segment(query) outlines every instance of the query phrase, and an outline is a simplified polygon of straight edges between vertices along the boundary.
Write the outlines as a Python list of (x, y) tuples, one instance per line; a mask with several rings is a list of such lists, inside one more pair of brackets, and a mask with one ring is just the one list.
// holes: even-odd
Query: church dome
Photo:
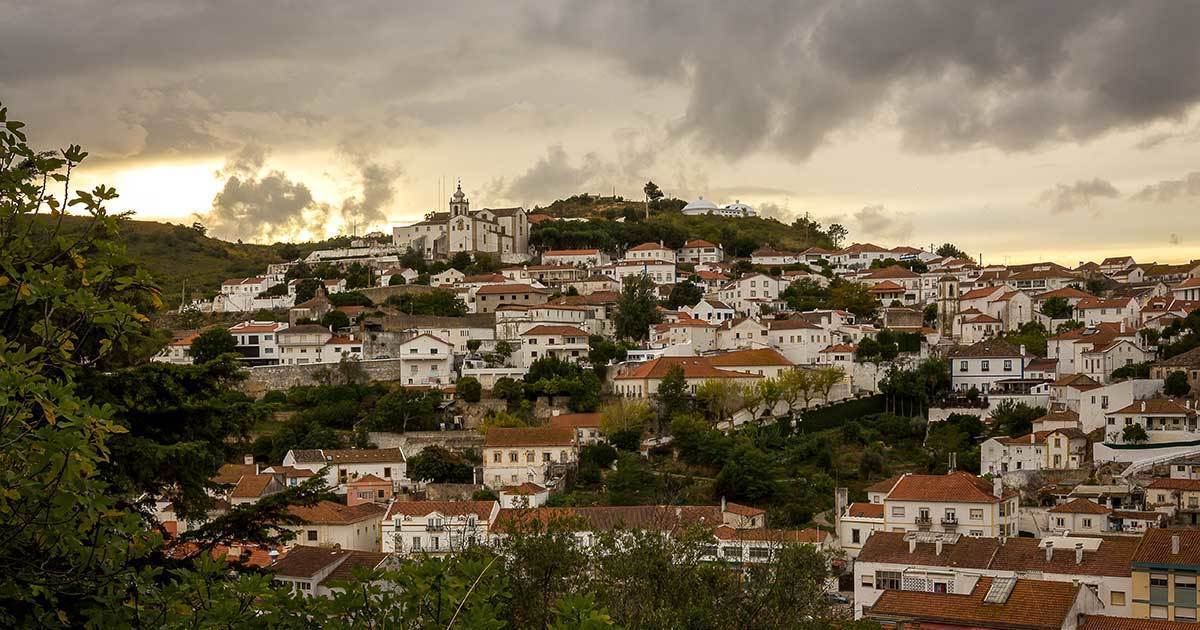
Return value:
[(459, 182), (457, 186), (456, 192), (453, 194), (452, 198), (457, 201), (461, 201), (465, 198), (465, 194), (463, 192), (461, 188), (461, 182)]
[(710, 201), (706, 200), (702, 197), (686, 205), (683, 209), (683, 211), (709, 211), (717, 209), (717, 205)]

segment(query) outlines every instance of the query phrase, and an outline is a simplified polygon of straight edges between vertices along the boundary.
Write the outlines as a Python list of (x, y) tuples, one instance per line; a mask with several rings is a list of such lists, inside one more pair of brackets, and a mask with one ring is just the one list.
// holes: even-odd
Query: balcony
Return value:
[(944, 529), (948, 531), (954, 531), (959, 524), (958, 520), (956, 516), (952, 517), (945, 517), (941, 519), (941, 523)]
[(915, 518), (915, 523), (920, 531), (926, 531), (930, 529), (932, 524), (932, 518), (928, 515), (922, 515)]

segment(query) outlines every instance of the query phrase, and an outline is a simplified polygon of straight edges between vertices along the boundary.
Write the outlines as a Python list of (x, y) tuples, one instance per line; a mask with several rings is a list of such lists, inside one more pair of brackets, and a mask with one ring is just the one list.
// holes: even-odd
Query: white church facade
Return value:
[(459, 184), (449, 203), (449, 212), (436, 212), (428, 214), (423, 221), (407, 226), (393, 227), (393, 244), (402, 249), (412, 248), (422, 253), (426, 260), (444, 259), (459, 252), (491, 254), (507, 264), (521, 262), (529, 259), (529, 237), (530, 225), (526, 211), (522, 207), (470, 210), (468, 201)]

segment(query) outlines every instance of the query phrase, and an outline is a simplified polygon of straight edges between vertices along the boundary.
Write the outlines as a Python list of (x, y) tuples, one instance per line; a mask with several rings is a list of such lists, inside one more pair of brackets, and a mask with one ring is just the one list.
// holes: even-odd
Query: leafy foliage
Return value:
[(469, 460), (439, 445), (425, 446), (419, 453), (408, 458), (406, 472), (409, 479), (435, 483), (473, 483), (474, 467)]
[(661, 321), (661, 317), (657, 309), (658, 303), (655, 284), (650, 278), (642, 276), (626, 277), (617, 305), (617, 312), (614, 318), (617, 337), (638, 341), (646, 339), (651, 326)]
[(212, 361), (225, 354), (236, 353), (237, 341), (227, 328), (216, 326), (202, 331), (193, 341), (188, 351), (195, 363), (203, 363)]
[(410, 315), (435, 315), (455, 317), (461, 317), (467, 315), (467, 308), (464, 302), (453, 292), (440, 289), (429, 291), (396, 294), (388, 297), (384, 303)]

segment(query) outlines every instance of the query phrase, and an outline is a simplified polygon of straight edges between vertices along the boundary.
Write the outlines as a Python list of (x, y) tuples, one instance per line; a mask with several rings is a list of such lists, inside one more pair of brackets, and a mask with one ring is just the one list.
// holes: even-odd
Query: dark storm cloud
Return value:
[(1166, 203), (1180, 198), (1200, 196), (1200, 172), (1191, 172), (1181, 179), (1169, 180), (1163, 180), (1155, 184), (1147, 186), (1130, 198), (1134, 201), (1145, 202)]
[(323, 231), (323, 225), (329, 212), (328, 207), (315, 201), (306, 184), (292, 180), (283, 171), (273, 170), (262, 174), (267, 152), (262, 146), (252, 144), (230, 157), (219, 175), (227, 177), (224, 186), (213, 199), (211, 211), (202, 218), (215, 235), (228, 239), (268, 240), (274, 237), (296, 234), (311, 229)]
[(1055, 214), (1067, 213), (1077, 209), (1092, 209), (1095, 202), (1102, 199), (1112, 199), (1120, 196), (1120, 192), (1108, 181), (1098, 178), (1090, 180), (1079, 180), (1072, 184), (1059, 184), (1053, 188), (1045, 190), (1038, 196), (1037, 204), (1048, 209)]
[(503, 192), (504, 197), (523, 203), (551, 201), (555, 199), (583, 192), (589, 192), (588, 187), (598, 173), (608, 172), (609, 166), (604, 164), (596, 154), (590, 152), (584, 156), (577, 166), (572, 164), (565, 149), (561, 144), (548, 147), (546, 154), (540, 158), (522, 174), (514, 178), (505, 188)]
[(630, 70), (649, 79), (680, 82), (690, 87), (690, 98), (676, 131), (732, 158), (768, 147), (802, 160), (841, 133), (881, 117), (895, 120), (907, 148), (923, 151), (948, 151), (984, 146), (1023, 151), (1054, 142), (1087, 140), (1111, 130), (1140, 126), (1159, 120), (1179, 121), (1200, 97), (1200, 47), (1194, 44), (1200, 26), (1200, 3), (1167, 0), (1063, 1), (1048, 5), (1042, 1), (966, 2), (955, 0), (904, 2), (841, 1), (726, 3), (713, 2), (599, 3), (580, 0), (539, 21), (535, 33), (566, 48), (590, 50), (618, 59)]

